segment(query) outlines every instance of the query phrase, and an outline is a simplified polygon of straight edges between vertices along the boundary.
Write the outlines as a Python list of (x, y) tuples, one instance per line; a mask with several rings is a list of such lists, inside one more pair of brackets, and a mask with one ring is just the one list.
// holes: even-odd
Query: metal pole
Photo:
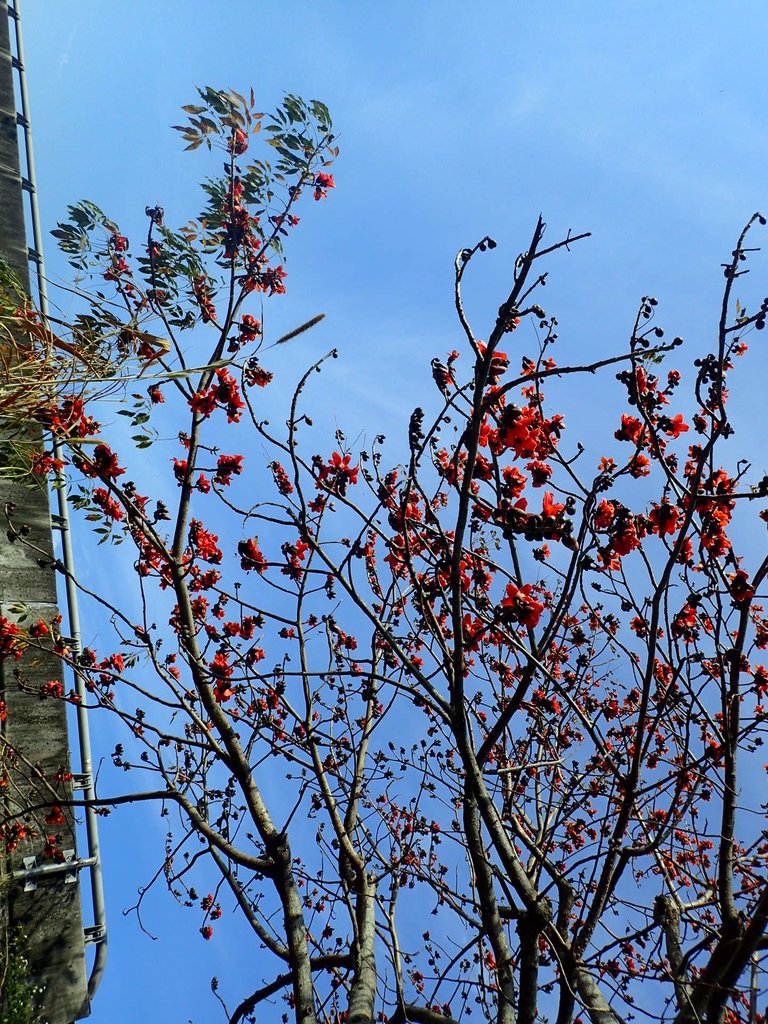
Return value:
[(757, 951), (752, 956), (750, 983), (750, 999), (749, 1024), (756, 1024), (757, 1018), (758, 992), (758, 983), (759, 955)]

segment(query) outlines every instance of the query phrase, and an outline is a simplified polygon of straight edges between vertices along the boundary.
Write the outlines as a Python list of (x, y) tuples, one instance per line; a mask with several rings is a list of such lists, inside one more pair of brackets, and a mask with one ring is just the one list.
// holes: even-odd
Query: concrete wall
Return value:
[[(21, 881), (2, 886), (10, 927), (20, 926), (24, 934), (34, 984), (43, 986), (41, 1019), (52, 1024), (71, 1024), (86, 1007), (86, 981), (79, 881), (67, 885), (62, 873), (39, 879), (35, 891), (25, 892)], [(70, 765), (65, 704), (55, 699), (40, 699), (40, 684), (53, 678), (64, 682), (61, 663), (52, 653), (28, 654), (21, 661), (0, 660), (0, 694), (9, 711), (3, 727), (7, 744), (22, 755), (15, 763), (12, 753), (7, 760), (9, 785), (4, 790), (5, 808), (0, 808), (0, 820), (22, 802), (51, 798), (34, 770), (39, 769), (47, 779)], [(9, 606), (24, 604), (30, 608), (33, 621), (56, 613), (56, 591), (48, 497), (44, 489), (0, 481), (0, 614), (13, 619)], [(0, 251), (28, 284), (28, 268), (14, 96), (6, 2), (0, 1)], [(35, 834), (9, 853), (5, 865), (6, 874), (24, 867), (23, 857), (36, 856), (41, 864), (46, 832), (61, 834), (60, 847), (74, 850), (75, 838), (71, 818), (63, 825), (45, 825), (43, 812), (34, 816)], [(8, 502), (15, 504), (14, 523), (30, 527), (27, 539), (39, 550), (38, 554), (18, 541), (9, 542), (4, 511)], [(71, 785), (58, 790), (71, 796)], [(37, 440), (39, 435), (31, 432), (27, 438)]]

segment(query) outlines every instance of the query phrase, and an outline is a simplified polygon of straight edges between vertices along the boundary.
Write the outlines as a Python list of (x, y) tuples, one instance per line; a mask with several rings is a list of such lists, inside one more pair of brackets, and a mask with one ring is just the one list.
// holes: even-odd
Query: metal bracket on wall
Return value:
[(59, 862), (47, 862), (39, 865), (37, 856), (23, 857), (24, 868), (13, 872), (13, 878), (20, 881), (24, 881), (24, 892), (30, 892), (37, 891), (38, 881), (41, 877), (63, 875), (63, 884), (72, 884), (77, 881), (78, 871), (83, 868), (92, 866), (92, 858), (77, 860), (74, 849), (63, 850), (63, 860)]
[(84, 932), (84, 941), (86, 945), (89, 945), (101, 943), (106, 937), (106, 926), (93, 926), (85, 927)]

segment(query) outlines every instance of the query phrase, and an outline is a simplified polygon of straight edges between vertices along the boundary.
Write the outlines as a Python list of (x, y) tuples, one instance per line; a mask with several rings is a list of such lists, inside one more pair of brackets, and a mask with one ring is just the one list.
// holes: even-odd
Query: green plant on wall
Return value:
[(0, 1024), (39, 1024), (40, 1019), (35, 1007), (39, 989), (32, 984), (25, 949), (24, 937), (20, 930), (11, 931), (5, 923), (3, 930), (2, 946), (0, 964)]

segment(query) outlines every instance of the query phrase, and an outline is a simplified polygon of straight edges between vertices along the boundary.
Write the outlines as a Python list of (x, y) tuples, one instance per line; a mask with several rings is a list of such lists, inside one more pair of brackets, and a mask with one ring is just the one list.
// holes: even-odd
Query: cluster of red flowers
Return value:
[(161, 587), (165, 588), (170, 585), (172, 578), (171, 569), (166, 556), (147, 536), (137, 530), (134, 534), (134, 539), (139, 549), (139, 557), (136, 564), (136, 570), (140, 576), (147, 577), (155, 573), (161, 578)]
[[(560, 541), (570, 548), (575, 548), (576, 542), (572, 536), (573, 523), (566, 515), (566, 505), (555, 501), (553, 492), (544, 491), (541, 513), (528, 512), (528, 503), (526, 498), (518, 498), (515, 502), (511, 498), (501, 497), (497, 507), (491, 511), (495, 523), (502, 528), (502, 535), (508, 538), (516, 534), (522, 534), (529, 540), (551, 540)], [(478, 503), (475, 507), (476, 514), (483, 519), (487, 519), (489, 514), (488, 508)], [(517, 481), (511, 482), (513, 494), (517, 487)]]
[(47, 834), (42, 853), (43, 859), (54, 861), (60, 864), (64, 859), (64, 852), (61, 848), (62, 837), (61, 834)]
[(258, 538), (251, 538), (239, 542), (237, 550), (241, 558), (241, 568), (246, 571), (255, 571), (261, 574), (268, 568), (268, 563), (259, 549), (258, 544)]
[(0, 830), (0, 838), (4, 842), (6, 851), (10, 853), (17, 849), (21, 842), (34, 834), (30, 828), (21, 822), (14, 821), (4, 826)]
[(695, 603), (689, 600), (683, 606), (673, 617), (671, 621), (670, 628), (671, 635), (676, 639), (682, 639), (687, 643), (693, 642), (698, 638), (699, 632), (698, 626), (699, 622)]
[(66, 820), (62, 809), (60, 805), (54, 804), (48, 813), (45, 817), (46, 824), (53, 825), (64, 825)]
[[(507, 370), (509, 363), (509, 359), (508, 354), (500, 350), (495, 349), (490, 358), (487, 374), (487, 383), (492, 389), (497, 385)], [(487, 347), (483, 341), (477, 341), (476, 344), (481, 357), (486, 358)], [(449, 358), (449, 365), (451, 361)]]
[(328, 190), (335, 187), (334, 179), (332, 175), (320, 172), (315, 176), (313, 197), (317, 201), (327, 197)]
[(51, 473), (56, 473), (63, 469), (64, 461), (54, 456), (52, 451), (37, 451), (30, 454), (30, 469), (32, 473), (42, 475), (47, 475)]
[(234, 693), (230, 681), (234, 671), (229, 661), (229, 657), (226, 651), (218, 651), (209, 665), (209, 670), (214, 680), (214, 695), (217, 703), (224, 703), (231, 699)]
[[(730, 497), (734, 487), (734, 481), (720, 468), (703, 485), (694, 499), (684, 496), (679, 506), (673, 505), (666, 499), (654, 504), (647, 516), (633, 514), (618, 501), (603, 500), (598, 505), (593, 516), (594, 530), (610, 533), (608, 545), (601, 549), (600, 556), (605, 568), (616, 569), (618, 565), (614, 556), (622, 556), (639, 547), (642, 540), (649, 532), (662, 538), (673, 537), (681, 528), (686, 511), (693, 505), (700, 518), (699, 535), (702, 548), (716, 557), (721, 557), (731, 549), (726, 532), (736, 502)], [(689, 563), (693, 555), (692, 539), (687, 537), (681, 547), (678, 559), (682, 564)], [(691, 480), (696, 472), (693, 463), (688, 464), (686, 474)]]
[(205, 529), (199, 520), (192, 519), (189, 528), (189, 544), (195, 557), (212, 564), (220, 564), (222, 560), (222, 552), (218, 545), (218, 537)]
[(466, 451), (462, 449), (457, 451), (452, 455), (445, 449), (441, 449), (435, 453), (435, 465), (440, 476), (451, 486), (455, 486), (459, 484), (463, 476), (463, 469), (467, 458)]
[(221, 486), (230, 486), (232, 475), (240, 475), (242, 472), (243, 455), (226, 455), (224, 454), (218, 457), (217, 468), (214, 478), (215, 482)]
[(262, 331), (261, 322), (250, 314), (244, 314), (241, 319), (239, 331), (239, 341), (243, 343), (254, 340), (261, 335)]
[(256, 357), (249, 359), (243, 372), (243, 378), (246, 385), (251, 386), (265, 387), (273, 380), (273, 374), (260, 365)]
[(41, 695), (47, 697), (62, 698), (64, 695), (64, 687), (60, 680), (48, 680), (41, 685), (40, 689)]
[[(700, 518), (700, 541), (702, 548), (715, 557), (723, 557), (732, 547), (726, 533), (736, 503), (730, 496), (735, 488), (735, 483), (722, 468), (716, 471), (706, 480), (694, 502), (695, 511)], [(696, 472), (694, 460), (686, 465), (686, 475), (689, 479), (693, 478)], [(683, 505), (687, 510), (690, 500), (686, 497), (683, 501)]]
[(213, 565), (221, 565), (221, 550), (218, 546), (218, 537), (207, 530), (199, 519), (194, 519), (189, 522), (189, 546), (195, 556), (205, 562), (209, 562)]
[[(115, 675), (121, 673), (124, 669), (124, 661), (122, 655), (116, 654), (98, 661), (95, 652), (89, 649), (85, 649), (79, 660), (80, 666), (85, 676), (85, 685), (88, 691), (94, 693), (97, 688), (97, 684), (103, 688), (110, 687), (115, 679)], [(106, 689), (104, 695), (110, 701), (114, 699), (114, 690)], [(134, 626), (134, 632), (137, 637), (145, 636), (143, 629)], [(57, 694), (46, 694), (53, 696)]]
[(627, 464), (628, 473), (635, 478), (647, 476), (650, 471), (650, 458), (641, 452), (646, 449), (652, 457), (665, 452), (667, 443), (662, 435), (675, 439), (690, 429), (680, 413), (672, 417), (661, 414), (663, 407), (668, 405), (669, 397), (678, 384), (680, 377), (677, 371), (670, 371), (666, 388), (661, 388), (658, 378), (648, 374), (642, 366), (637, 366), (633, 372), (625, 371), (618, 376), (627, 385), (630, 401), (644, 411), (653, 430), (653, 435), (645, 422), (636, 416), (623, 414), (620, 426), (614, 434), (617, 440), (629, 442), (637, 449)]
[(75, 464), (85, 476), (105, 480), (115, 479), (125, 473), (125, 469), (119, 466), (117, 455), (105, 444), (97, 444), (91, 459), (79, 457), (73, 460)]
[(348, 485), (356, 485), (359, 467), (350, 465), (351, 461), (351, 455), (342, 455), (338, 452), (334, 452), (330, 458), (325, 462), (317, 455), (313, 460), (313, 464), (316, 471), (316, 479), (318, 487), (323, 487), (334, 493), (345, 495)]
[(287, 542), (282, 545), (282, 551), (286, 559), (286, 563), (281, 570), (282, 574), (287, 576), (292, 580), (297, 581), (301, 579), (304, 571), (301, 563), (303, 563), (310, 546), (305, 540), (299, 538), (293, 545)]
[(126, 252), (129, 247), (129, 242), (127, 237), (116, 231), (114, 231), (110, 239), (110, 247), (116, 252)]
[(732, 600), (735, 606), (740, 607), (746, 605), (754, 598), (755, 594), (754, 588), (748, 582), (748, 575), (746, 571), (739, 569), (729, 577), (729, 589)]
[(284, 281), (287, 275), (282, 264), (275, 267), (268, 266), (264, 257), (260, 256), (251, 262), (247, 273), (241, 282), (244, 292), (249, 293), (255, 291), (261, 292), (272, 296), (285, 293)]
[(519, 587), (510, 582), (506, 587), (504, 595), (500, 603), (500, 611), (502, 620), (510, 620), (519, 623), (528, 628), (534, 628), (538, 623), (545, 606), (543, 602), (536, 599), (533, 586), (529, 583)]
[(189, 401), (190, 408), (207, 419), (215, 409), (220, 408), (226, 412), (228, 422), (238, 422), (245, 405), (236, 380), (224, 366), (216, 371), (215, 380), (210, 387), (196, 392)]
[(651, 532), (662, 537), (675, 535), (680, 525), (681, 513), (679, 507), (671, 505), (666, 499), (660, 504), (654, 505), (647, 518)]
[(222, 221), (222, 227), (225, 233), (223, 254), (225, 259), (235, 260), (243, 249), (248, 253), (253, 254), (261, 247), (261, 240), (256, 230), (258, 226), (259, 219), (250, 215), (247, 208), (243, 203), (243, 186), (240, 178), (235, 178), (231, 186), (227, 202), (228, 209), (227, 215)]
[(606, 570), (617, 571), (620, 567), (620, 558), (640, 547), (641, 539), (646, 536), (646, 526), (643, 517), (636, 517), (618, 501), (604, 501), (598, 505), (593, 517), (593, 527), (598, 531), (605, 531), (609, 533), (608, 544), (599, 549), (599, 557)]
[(236, 128), (233, 132), (229, 142), (229, 151), (234, 155), (242, 155), (248, 150), (248, 137), (244, 129)]
[(511, 450), (517, 458), (536, 459), (546, 459), (555, 449), (564, 426), (563, 416), (556, 415), (548, 419), (543, 416), (538, 401), (521, 408), (515, 405), (504, 405), (497, 416), (497, 428), (493, 429), (488, 426), (481, 437), (481, 444), (487, 443), (494, 455), (498, 455)]
[(272, 471), (274, 480), (280, 494), (287, 496), (294, 492), (294, 487), (289, 478), (283, 466), (277, 461), (273, 461), (269, 467)]
[(199, 275), (194, 278), (192, 285), (194, 296), (200, 309), (202, 323), (216, 322), (216, 310), (211, 297), (208, 279), (203, 275)]
[(17, 660), (22, 657), (27, 646), (27, 638), (21, 627), (0, 615), (0, 660), (11, 657)]
[(62, 398), (58, 405), (43, 406), (35, 412), (35, 419), (54, 434), (65, 437), (78, 438), (84, 438), (97, 434), (101, 426), (90, 416), (86, 416), (83, 398), (74, 395)]
[(106, 518), (116, 521), (121, 521), (124, 517), (124, 512), (123, 508), (115, 499), (111, 497), (108, 491), (102, 488), (94, 488), (92, 495), (92, 499), (95, 505), (100, 508)]
[[(111, 264), (103, 274), (104, 281), (119, 281), (124, 277), (131, 277), (132, 275), (130, 268), (125, 259), (121, 256), (113, 255), (112, 257)], [(129, 286), (132, 290), (133, 286), (128, 282)]]

